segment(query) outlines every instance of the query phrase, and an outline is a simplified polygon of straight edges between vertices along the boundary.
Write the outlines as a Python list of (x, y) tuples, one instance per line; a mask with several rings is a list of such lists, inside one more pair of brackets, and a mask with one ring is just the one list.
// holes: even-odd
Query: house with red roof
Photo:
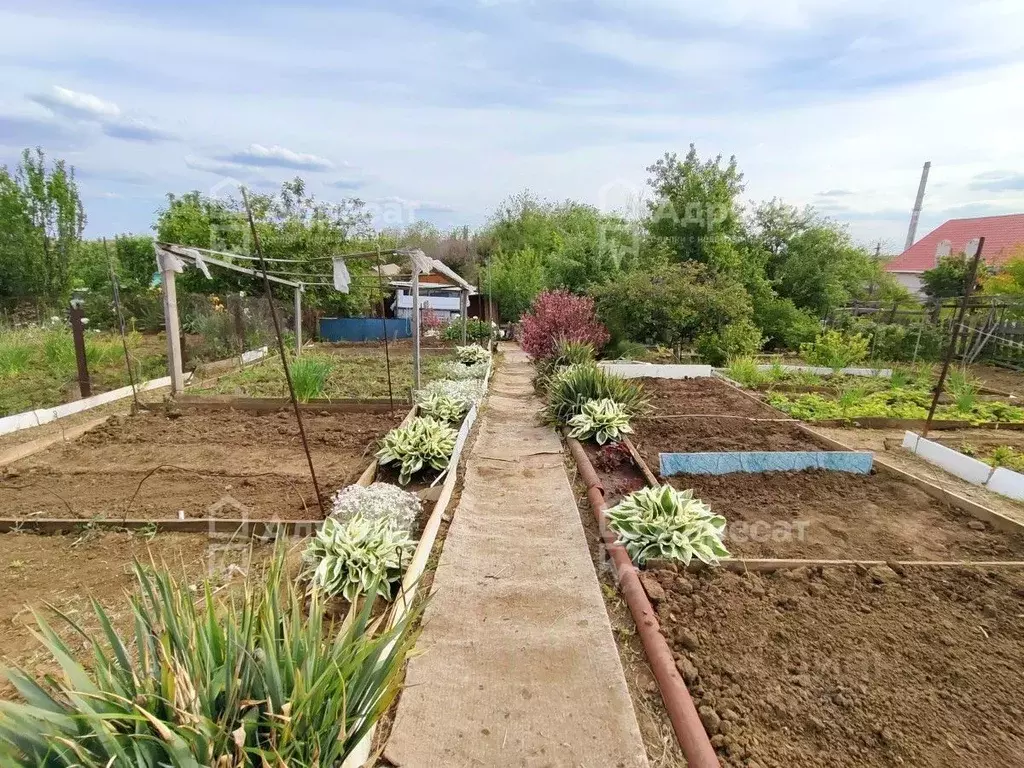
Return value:
[(963, 254), (969, 241), (976, 238), (985, 237), (982, 259), (987, 266), (997, 268), (1006, 262), (1020, 249), (1024, 249), (1024, 213), (997, 216), (951, 219), (923, 237), (898, 256), (887, 263), (884, 269), (894, 275), (905, 287), (916, 293), (921, 293), (921, 273), (936, 266), (939, 258), (946, 255)]

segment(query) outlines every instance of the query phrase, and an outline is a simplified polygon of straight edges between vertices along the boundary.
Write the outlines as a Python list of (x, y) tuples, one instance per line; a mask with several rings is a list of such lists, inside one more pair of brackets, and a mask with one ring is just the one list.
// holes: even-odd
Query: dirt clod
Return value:
[(676, 667), (686, 684), (690, 685), (698, 678), (698, 671), (691, 661), (685, 655), (676, 660)]
[(649, 599), (656, 604), (665, 599), (666, 595), (665, 590), (659, 582), (658, 578), (652, 573), (641, 571), (639, 574), (640, 581)]
[(699, 717), (707, 732), (711, 736), (719, 733), (721, 723), (721, 719), (712, 707), (708, 706), (701, 706), (698, 711)]

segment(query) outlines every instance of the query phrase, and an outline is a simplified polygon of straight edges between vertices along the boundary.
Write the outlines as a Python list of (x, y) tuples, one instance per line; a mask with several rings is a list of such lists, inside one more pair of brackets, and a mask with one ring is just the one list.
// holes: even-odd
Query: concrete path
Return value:
[(462, 496), (443, 549), (415, 658), (409, 664), (407, 681), (384, 757), (401, 767), (521, 766), (645, 768), (648, 764), (604, 604), (570, 486), (562, 462), (562, 448), (556, 433), (539, 425), (536, 414), (542, 404), (529, 383), (534, 370), (523, 352), (507, 345), (503, 363), (494, 376), (473, 451), (469, 457)]

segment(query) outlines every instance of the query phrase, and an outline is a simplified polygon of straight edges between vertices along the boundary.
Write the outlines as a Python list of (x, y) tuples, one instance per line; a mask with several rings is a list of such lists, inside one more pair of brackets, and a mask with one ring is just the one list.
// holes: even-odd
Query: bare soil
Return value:
[(663, 418), (646, 418), (635, 421), (633, 442), (649, 467), (657, 474), (659, 465), (658, 453), (732, 451), (807, 451), (830, 450), (824, 442), (819, 443), (801, 431), (795, 423), (754, 421), (738, 419), (685, 417), (673, 419)]
[(777, 418), (785, 416), (769, 406), (759, 404), (724, 382), (711, 378), (686, 379), (641, 378), (641, 382), (651, 402), (654, 415), (727, 415), (760, 418)]
[(695, 490), (695, 494), (728, 520), (726, 545), (734, 556), (758, 558), (905, 560), (1024, 560), (1024, 536), (993, 531), (987, 525), (959, 511), (944, 506), (914, 486), (882, 473), (863, 475), (809, 469), (801, 472), (741, 473), (718, 475), (679, 475), (668, 479), (675, 488)]
[[(46, 609), (51, 606), (65, 613), (89, 631), (100, 629), (87, 598), (94, 597), (108, 611), (117, 628), (125, 630), (131, 622), (126, 592), (134, 588), (133, 559), (165, 565), (196, 583), (208, 575), (217, 582), (239, 577), (248, 567), (249, 544), (195, 534), (161, 534), (148, 541), (143, 537), (124, 532), (83, 531), (75, 535), (45, 536), (12, 533), (0, 535), (0, 658), (5, 665), (18, 665), (35, 674), (53, 673), (59, 670), (29, 631), (36, 626), (32, 611), (38, 611), (71, 645), (73, 651), (88, 651), (80, 637), (67, 630), (63, 622)], [(0, 698), (11, 698), (15, 692), (6, 680), (0, 679)], [(256, 548), (261, 557), (265, 548)]]
[(903, 577), (884, 567), (869, 571), (835, 568), (781, 572), (765, 577), (717, 571), (683, 575), (673, 568), (654, 572), (668, 596), (657, 607), (661, 623), (723, 765), (767, 768), (891, 766), (1021, 766), (1024, 746), (1024, 576), (1017, 571), (908, 569)]
[[(63, 443), (0, 470), (0, 499), (5, 517), (115, 518), (158, 519), (209, 517), (263, 519), (307, 519), (318, 517), (318, 507), (293, 413), (263, 415), (240, 412), (187, 412), (177, 415), (155, 411), (127, 417), (113, 416), (108, 422), (73, 441)], [(378, 439), (401, 420), (402, 414), (335, 413), (304, 414), (304, 424), (323, 495), (354, 481), (371, 460)]]

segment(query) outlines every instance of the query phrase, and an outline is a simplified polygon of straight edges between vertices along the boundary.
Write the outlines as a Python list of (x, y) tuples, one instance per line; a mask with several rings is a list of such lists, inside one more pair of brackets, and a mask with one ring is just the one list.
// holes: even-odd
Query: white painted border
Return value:
[(758, 364), (758, 370), (767, 371), (777, 367), (790, 372), (806, 372), (826, 376), (837, 373), (854, 376), (892, 378), (892, 369), (849, 368), (835, 369), (817, 366), (797, 365), (788, 365), (774, 366), (770, 364)]
[(612, 361), (602, 361), (598, 364), (608, 372), (624, 378), (639, 378), (646, 377), (670, 379), (697, 378), (705, 378), (713, 376), (713, 368), (709, 365), (687, 364), (624, 363), (620, 363)]
[[(57, 406), (33, 410), (0, 418), (0, 435), (4, 435), (38, 426), (132, 396), (133, 390), (130, 385), (118, 389)], [(260, 360), (268, 354), (268, 347), (263, 347), (246, 353), (230, 360), (239, 361), (243, 365)], [(137, 386), (136, 391), (141, 392), (171, 386), (170, 376), (148, 381)], [(185, 376), (184, 382), (188, 383), (192, 377), (192, 372)]]
[(1018, 500), (1024, 500), (1024, 475), (1004, 467), (995, 468), (985, 463), (911, 432), (906, 432), (901, 446), (924, 460), (972, 484), (985, 487), (994, 492)]

